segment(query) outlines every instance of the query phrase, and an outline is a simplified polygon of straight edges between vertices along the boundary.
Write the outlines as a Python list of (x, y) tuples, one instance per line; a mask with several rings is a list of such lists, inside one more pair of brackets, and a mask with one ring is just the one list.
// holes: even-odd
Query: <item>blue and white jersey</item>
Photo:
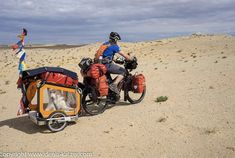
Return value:
[[(116, 44), (112, 45), (110, 45), (103, 53), (103, 58), (105, 58), (111, 60), (112, 60), (115, 54), (120, 52), (120, 47)], [(105, 42), (104, 45), (106, 45), (111, 44), (109, 42)]]

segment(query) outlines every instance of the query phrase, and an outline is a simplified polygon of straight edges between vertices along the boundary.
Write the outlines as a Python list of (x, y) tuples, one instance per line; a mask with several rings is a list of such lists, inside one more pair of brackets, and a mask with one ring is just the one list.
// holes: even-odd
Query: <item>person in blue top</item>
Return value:
[(103, 52), (102, 58), (102, 62), (106, 67), (109, 73), (112, 74), (116, 74), (118, 75), (112, 84), (109, 85), (109, 88), (113, 91), (118, 94), (119, 92), (118, 88), (117, 87), (118, 83), (124, 78), (124, 74), (126, 73), (126, 70), (122, 67), (118, 65), (116, 65), (113, 61), (115, 54), (118, 54), (125, 58), (125, 60), (131, 60), (130, 56), (124, 53), (117, 44), (117, 41), (122, 39), (121, 38), (120, 35), (116, 32), (111, 32), (109, 36), (109, 41), (104, 43), (104, 44), (108, 45), (107, 49)]

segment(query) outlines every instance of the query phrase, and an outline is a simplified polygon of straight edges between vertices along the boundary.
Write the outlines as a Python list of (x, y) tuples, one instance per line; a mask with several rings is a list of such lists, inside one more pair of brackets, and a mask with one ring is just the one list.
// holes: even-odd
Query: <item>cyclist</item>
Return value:
[(116, 74), (118, 75), (112, 84), (109, 85), (109, 88), (114, 92), (118, 94), (119, 94), (119, 91), (117, 87), (118, 83), (124, 78), (124, 74), (126, 73), (126, 70), (122, 67), (118, 65), (113, 62), (115, 53), (116, 54), (118, 54), (125, 58), (125, 60), (131, 60), (130, 56), (124, 53), (117, 44), (118, 41), (122, 39), (121, 38), (120, 35), (116, 32), (111, 32), (109, 36), (109, 41), (104, 43), (103, 45), (107, 45), (107, 47), (103, 52), (99, 59), (99, 61), (105, 65), (107, 69), (110, 74)]

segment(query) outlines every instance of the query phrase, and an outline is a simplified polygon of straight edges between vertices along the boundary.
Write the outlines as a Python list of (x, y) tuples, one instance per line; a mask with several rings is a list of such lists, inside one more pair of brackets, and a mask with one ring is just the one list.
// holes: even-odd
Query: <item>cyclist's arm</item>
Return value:
[(119, 54), (125, 58), (126, 60), (130, 61), (131, 59), (131, 57), (123, 52), (124, 51), (119, 51), (118, 54)]

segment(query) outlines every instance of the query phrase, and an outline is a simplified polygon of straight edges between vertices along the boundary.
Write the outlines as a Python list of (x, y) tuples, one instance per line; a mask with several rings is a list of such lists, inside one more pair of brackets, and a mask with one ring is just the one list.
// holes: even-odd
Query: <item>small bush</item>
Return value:
[(164, 102), (169, 99), (168, 98), (167, 96), (166, 96), (161, 96), (157, 98), (156, 98), (155, 102)]
[(206, 135), (215, 134), (216, 132), (216, 130), (214, 129), (206, 129), (205, 132)]
[(176, 51), (179, 53), (180, 53), (184, 50), (179, 49), (181, 50)]
[(158, 119), (157, 122), (166, 122), (167, 119), (164, 117), (162, 117)]

